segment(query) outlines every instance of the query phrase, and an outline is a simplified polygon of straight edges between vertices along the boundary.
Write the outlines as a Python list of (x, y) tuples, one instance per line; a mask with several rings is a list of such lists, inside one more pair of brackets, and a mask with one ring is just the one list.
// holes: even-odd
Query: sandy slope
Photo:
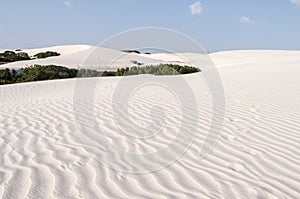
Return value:
[(235, 66), (247, 65), (252, 64), (264, 66), (267, 64), (268, 65), (280, 65), (289, 63), (287, 64), (289, 65), (298, 66), (300, 61), (300, 51), (278, 50), (242, 50), (237, 50), (235, 51), (228, 51), (218, 52), (210, 54), (211, 58), (218, 67)]
[[(210, 96), (196, 74), (185, 76), (185, 80), (196, 90), (200, 114), (200, 120), (195, 141), (183, 156), (167, 168), (144, 174), (130, 174), (117, 171), (105, 166), (83, 148), (78, 140), (73, 110), (73, 97), (76, 80), (66, 80), (50, 81), (3, 86), (0, 87), (0, 136), (0, 198), (145, 198), (293, 198), (300, 198), (300, 123), (300, 86), (299, 77), (300, 69), (299, 52), (275, 51), (235, 51), (212, 54), (212, 58), (219, 66), (231, 66), (219, 69), (225, 87), (227, 112), (224, 127), (217, 144), (212, 153), (204, 159), (199, 159), (199, 149), (210, 121)], [(145, 153), (163, 147), (171, 141), (177, 126), (168, 125), (157, 137), (146, 141), (139, 140), (133, 143), (125, 136), (121, 135), (113, 117), (110, 101), (120, 78), (103, 78), (95, 93), (95, 113), (100, 126), (106, 136), (119, 145), (124, 151)], [(167, 124), (178, 124), (180, 120), (177, 99), (166, 91), (150, 85), (133, 96), (130, 114), (125, 116), (122, 112), (116, 112), (116, 116), (132, 118), (139, 125), (149, 122), (149, 108), (155, 105), (162, 105), (166, 111)], [(163, 77), (172, 82), (176, 82), (178, 77)], [(136, 77), (130, 77), (123, 81), (136, 82)], [(113, 161), (123, 161), (120, 156)], [(87, 84), (94, 79), (86, 79)], [(88, 103), (83, 98), (82, 103)]]
[[(15, 51), (18, 52), (24, 52), (28, 53), (29, 56), (33, 56), (38, 53), (42, 52), (51, 51), (59, 52), (61, 55), (65, 55), (87, 50), (94, 46), (86, 45), (63, 45), (61, 46), (56, 46), (40, 48), (28, 49), (19, 49), (22, 51)], [(5, 50), (1, 49), (0, 52), (2, 52)], [(16, 50), (11, 50), (14, 51)]]
[(116, 50), (109, 49), (100, 47), (89, 46), (85, 45), (69, 45), (65, 46), (61, 46), (45, 48), (37, 49), (24, 49), (23, 51), (28, 53), (31, 57), (32, 56), (39, 52), (54, 51), (62, 54), (56, 57), (51, 57), (44, 59), (39, 59), (24, 61), (10, 63), (8, 64), (0, 65), (0, 68), (20, 68), (30, 66), (37, 64), (44, 65), (49, 65), (51, 64), (64, 66), (72, 68), (81, 68), (104, 69), (115, 69), (119, 67), (130, 66), (137, 66), (136, 62), (145, 65), (173, 62), (174, 56), (170, 56), (170, 60), (168, 59), (159, 59), (155, 56), (145, 56), (133, 53), (126, 53)]

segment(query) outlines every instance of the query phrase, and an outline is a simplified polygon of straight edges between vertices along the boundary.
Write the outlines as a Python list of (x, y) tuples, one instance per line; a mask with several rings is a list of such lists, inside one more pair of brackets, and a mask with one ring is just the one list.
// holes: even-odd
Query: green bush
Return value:
[(45, 52), (41, 52), (33, 56), (39, 59), (41, 59), (54, 56), (60, 56), (60, 53), (49, 51)]
[(30, 58), (27, 53), (23, 52), (16, 53), (12, 51), (5, 51), (4, 53), (0, 53), (0, 62), (12, 62), (26, 60), (30, 60)]

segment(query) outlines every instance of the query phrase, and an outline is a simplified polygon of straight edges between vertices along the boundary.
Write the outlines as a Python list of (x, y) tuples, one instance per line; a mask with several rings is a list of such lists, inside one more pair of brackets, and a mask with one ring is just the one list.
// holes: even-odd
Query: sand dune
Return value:
[[(71, 45), (67, 46), (61, 46), (45, 48), (37, 49), (26, 49), (22, 51), (27, 53), (32, 56), (39, 52), (52, 51), (58, 52), (62, 55), (55, 57), (51, 57), (44, 59), (39, 59), (23, 61), (15, 62), (7, 64), (0, 65), (1, 68), (20, 68), (35, 65), (33, 64), (48, 65), (52, 64), (74, 68), (86, 68), (103, 70), (104, 69), (113, 70), (123, 66), (130, 66), (147, 65), (163, 63), (171, 63), (175, 62), (176, 56), (172, 55), (169, 56), (170, 59), (159, 59), (159, 57), (153, 56), (147, 56), (134, 53), (127, 53), (116, 50), (109, 49), (100, 47), (83, 45)], [(185, 64), (187, 62), (182, 62)], [(181, 62), (178, 63), (181, 64)]]
[[(195, 53), (184, 53), (168, 54), (164, 53), (146, 54), (126, 53), (116, 50), (93, 46), (85, 45), (66, 45), (64, 46), (58, 46), (34, 49), (23, 49), (22, 51), (27, 53), (32, 56), (40, 52), (52, 51), (59, 52), (62, 56), (55, 57), (51, 57), (44, 59), (37, 59), (33, 60), (16, 62), (0, 65), (0, 68), (18, 68), (30, 66), (36, 64), (45, 65), (49, 65), (51, 64), (64, 66), (72, 68), (87, 68), (103, 70), (104, 69), (113, 70), (123, 66), (138, 66), (137, 62), (142, 65), (147, 65), (165, 63), (169, 63), (183, 65), (192, 65), (193, 60), (197, 59), (201, 56), (206, 57), (207, 55), (202, 55)], [(300, 60), (300, 51), (276, 50), (243, 50), (241, 51), (237, 50), (235, 51), (227, 51), (212, 53), (209, 56), (214, 62), (217, 67), (237, 66), (253, 64), (262, 66), (266, 64), (290, 64), (297, 65)], [(5, 50), (0, 50), (1, 52)]]
[[(300, 85), (299, 80), (300, 66), (299, 51), (231, 51), (211, 54), (210, 56), (217, 65), (224, 85), (226, 96), (226, 116), (224, 126), (214, 150), (204, 159), (199, 158), (199, 152), (211, 119), (211, 99), (204, 83), (199, 80), (198, 73), (183, 77), (195, 91), (200, 117), (195, 140), (185, 154), (172, 164), (160, 170), (141, 174), (132, 174), (115, 170), (107, 166), (85, 148), (80, 141), (74, 115), (74, 89), (78, 81), (77, 79), (48, 81), (0, 86), (0, 136), (0, 198), (176, 198), (300, 198), (300, 123)], [(113, 112), (111, 99), (120, 81), (136, 84), (138, 77), (119, 78), (114, 77), (98, 79), (91, 78), (82, 80), (87, 86), (99, 79), (95, 92), (95, 116), (103, 134), (112, 142), (116, 143), (123, 151), (134, 153), (148, 153), (164, 147), (173, 141), (181, 121), (178, 99), (169, 91), (151, 84), (137, 91), (130, 99), (129, 104), (130, 110), (127, 116), (122, 111)], [(154, 105), (164, 107), (166, 122), (163, 129), (158, 135), (146, 140), (135, 139), (134, 141), (120, 133), (120, 129), (115, 123), (114, 115), (133, 120), (138, 127), (149, 123), (149, 112)], [(184, 61), (173, 57), (162, 55), (154, 55), (144, 58), (146, 63), (155, 60), (170, 61)], [(108, 159), (123, 166), (142, 166), (137, 162), (123, 162), (121, 156)], [(71, 52), (61, 56), (66, 61), (69, 56), (88, 52), (84, 48), (82, 52)], [(167, 77), (158, 77), (170, 82), (177, 82), (177, 75)], [(120, 111), (123, 105), (123, 98), (117, 98), (115, 102)], [(138, 55), (131, 55), (118, 63), (129, 62)], [(78, 103), (88, 104), (84, 97)], [(153, 128), (157, 128), (158, 122), (153, 124)], [(196, 106), (190, 106), (190, 112)], [(179, 147), (185, 144), (179, 142)], [(182, 96), (188, 100), (189, 96)], [(70, 61), (64, 64), (74, 63)]]
[(234, 66), (237, 65), (237, 66), (244, 65), (251, 65), (253, 64), (262, 66), (268, 64), (272, 64), (281, 65), (285, 64), (294, 65), (299, 65), (300, 57), (300, 51), (278, 50), (238, 50), (234, 51), (228, 51), (218, 52), (210, 54), (211, 58), (218, 67)]
[[(18, 49), (6, 49), (9, 50), (17, 52), (24, 52), (28, 53), (29, 56), (33, 56), (37, 54), (37, 53), (49, 51), (53, 51), (58, 52), (62, 55), (65, 55), (74, 53), (87, 50), (90, 48), (94, 47), (93, 46), (87, 45), (64, 45), (60, 46), (56, 46), (40, 48), (28, 49), (19, 49), (20, 51), (14, 51)], [(4, 52), (5, 51), (4, 49), (0, 49), (0, 52)]]

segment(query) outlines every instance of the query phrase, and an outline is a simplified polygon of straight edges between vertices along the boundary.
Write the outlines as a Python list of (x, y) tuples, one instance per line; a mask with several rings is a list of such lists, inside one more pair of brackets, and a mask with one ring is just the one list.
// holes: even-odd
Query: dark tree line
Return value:
[(37, 81), (57, 79), (73, 78), (78, 77), (78, 78), (89, 77), (95, 77), (118, 76), (124, 76), (144, 74), (161, 75), (173, 75), (186, 74), (191, 73), (200, 72), (200, 69), (194, 67), (188, 66), (184, 66), (169, 64), (161, 64), (159, 65), (153, 65), (142, 67), (130, 67), (120, 68), (115, 71), (100, 71), (88, 69), (71, 69), (66, 67), (53, 65), (48, 65), (44, 66), (40, 65), (36, 65), (24, 68), (17, 70), (14, 69), (10, 70), (8, 68), (4, 69), (0, 69), (0, 84), (9, 84), (16, 83)]
[(56, 79), (73, 78), (77, 76), (78, 69), (70, 69), (65, 67), (52, 65), (43, 66), (39, 65), (34, 65), (34, 66), (18, 69), (20, 70), (14, 70), (16, 69), (9, 70), (8, 68), (0, 70), (0, 84), (8, 84), (26, 82), (39, 81)]

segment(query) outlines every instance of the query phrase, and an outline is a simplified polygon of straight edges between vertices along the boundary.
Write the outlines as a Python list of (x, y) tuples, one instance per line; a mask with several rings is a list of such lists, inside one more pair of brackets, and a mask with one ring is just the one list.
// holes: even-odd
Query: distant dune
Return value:
[(263, 66), (268, 65), (284, 65), (288, 64), (290, 67), (290, 65), (299, 66), (300, 58), (300, 51), (280, 50), (237, 50), (235, 51), (228, 51), (218, 52), (210, 54), (211, 58), (218, 67), (234, 66), (247, 65), (255, 64), (256, 66), (259, 65)]
[[(107, 68), (110, 69), (115, 69), (119, 67), (130, 66), (147, 65), (163, 63), (168, 63), (169, 60), (164, 60), (158, 59), (154, 57), (148, 56), (144, 56), (139, 54), (133, 53), (128, 53), (116, 50), (108, 49), (100, 47), (87, 46), (81, 45), (72, 45), (70, 46), (62, 46), (46, 48), (27, 50), (23, 50), (23, 52), (28, 52), (30, 56), (32, 56), (39, 52), (54, 51), (59, 53), (62, 55), (55, 57), (51, 57), (44, 59), (39, 59), (24, 61), (16, 62), (0, 65), (1, 68), (19, 68), (34, 65), (34, 64), (47, 65), (51, 64), (69, 67), (72, 68), (84, 68), (97, 69), (102, 70)], [(174, 61), (171, 58), (170, 62)]]
[[(133, 174), (117, 171), (106, 166), (84, 148), (79, 140), (73, 108), (76, 79), (47, 81), (0, 86), (0, 136), (0, 198), (153, 198), (281, 198), (300, 198), (300, 77), (300, 51), (266, 51), (259, 50), (255, 51), (230, 51), (213, 53), (209, 55), (216, 65), (222, 78), (226, 96), (226, 114), (224, 126), (213, 151), (204, 160), (198, 156), (211, 120), (211, 96), (204, 83), (200, 80), (198, 73), (182, 76), (196, 92), (196, 100), (199, 107), (200, 118), (194, 142), (182, 157), (167, 167), (157, 171), (143, 174)], [(115, 113), (111, 106), (111, 99), (121, 79), (123, 83), (138, 84), (138, 77), (133, 76), (128, 78), (116, 77), (102, 78), (95, 89), (95, 116), (103, 135), (115, 143), (125, 152), (138, 153), (148, 153), (167, 146), (174, 138), (180, 126), (181, 118), (180, 104), (175, 96), (167, 90), (151, 84), (137, 92), (128, 101), (130, 109), (128, 116), (120, 111), (124, 101), (121, 97), (116, 99), (117, 107)], [(61, 56), (44, 59), (19, 62), (1, 65), (1, 67), (16, 68), (34, 64), (54, 64), (74, 67), (97, 66), (99, 58), (104, 65), (116, 54), (124, 56), (115, 62), (113, 66), (130, 65), (134, 59), (145, 64), (173, 62), (187, 63), (182, 57), (194, 58), (197, 54), (182, 54), (178, 57), (174, 55), (160, 54), (147, 55), (127, 54), (114, 50), (99, 48), (95, 51), (91, 46), (60, 46), (43, 49), (24, 50), (32, 55), (40, 51), (51, 50), (59, 52)], [(158, 105), (165, 109), (166, 124), (160, 133), (147, 141), (138, 139), (134, 142), (124, 135), (116, 124), (114, 116), (135, 121), (136, 125), (145, 125), (151, 122), (150, 113), (152, 107)], [(108, 160), (116, 163), (121, 162), (123, 167), (139, 166), (139, 162), (122, 162), (123, 157), (115, 156)], [(166, 81), (173, 83), (178, 81), (178, 76), (161, 77)], [(96, 52), (88, 64), (84, 61), (92, 52)], [(88, 78), (81, 81), (89, 84), (94, 79)], [(79, 103), (86, 104), (90, 103), (83, 98)], [(196, 106), (189, 104), (189, 112)], [(181, 96), (186, 100), (190, 96)], [(155, 128), (160, 123), (153, 123)], [(161, 114), (153, 116), (159, 118)], [(179, 142), (179, 147), (184, 144)]]
[[(192, 53), (186, 53), (168, 54), (164, 53), (148, 54), (127, 53), (121, 51), (86, 45), (68, 45), (64, 46), (58, 46), (34, 49), (22, 49), (22, 51), (27, 53), (32, 56), (40, 52), (53, 51), (60, 53), (62, 55), (55, 57), (51, 57), (44, 59), (37, 59), (33, 60), (16, 62), (0, 65), (0, 68), (19, 68), (29, 66), (36, 64), (45, 65), (53, 64), (73, 68), (109, 69), (113, 70), (119, 67), (157, 64), (162, 63), (170, 63), (184, 65), (190, 65), (189, 61), (199, 58), (200, 54)], [(212, 53), (208, 55), (217, 67), (222, 67), (247, 64), (277, 64), (284, 63), (295, 64), (297, 65), (300, 59), (300, 51), (276, 50), (238, 50), (234, 51), (225, 51)]]

